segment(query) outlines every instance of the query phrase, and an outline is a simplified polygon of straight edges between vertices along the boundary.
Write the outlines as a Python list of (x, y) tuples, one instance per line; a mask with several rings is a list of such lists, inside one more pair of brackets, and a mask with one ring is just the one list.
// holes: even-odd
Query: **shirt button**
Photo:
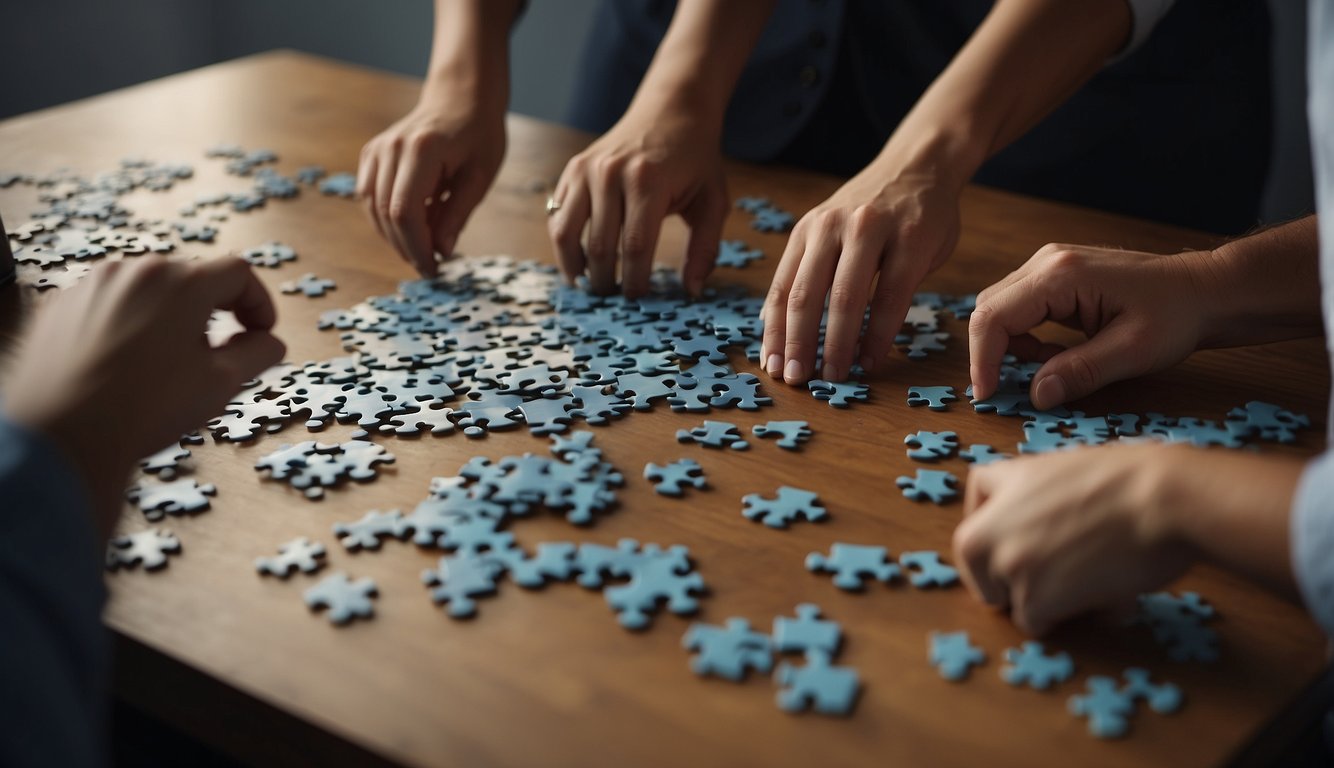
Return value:
[(802, 86), (809, 88), (817, 84), (820, 79), (820, 73), (817, 67), (813, 65), (807, 65), (802, 67), (799, 73), (799, 81)]

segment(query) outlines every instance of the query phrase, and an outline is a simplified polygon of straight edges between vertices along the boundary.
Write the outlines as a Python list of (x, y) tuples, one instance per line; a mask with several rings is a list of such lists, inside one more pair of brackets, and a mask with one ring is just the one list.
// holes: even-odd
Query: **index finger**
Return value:
[(249, 330), (270, 330), (276, 322), (276, 310), (268, 291), (245, 260), (232, 256), (225, 256), (197, 263), (196, 269), (207, 278), (195, 281), (196, 300), (210, 309), (220, 309), (232, 311), (240, 323)]
[(980, 301), (969, 321), (970, 378), (975, 399), (985, 399), (993, 394), (998, 384), (1001, 363), (1009, 348), (1011, 337), (1023, 334), (1047, 319), (1051, 311), (1047, 297), (1036, 290), (1033, 281), (1026, 278), (1015, 282)]

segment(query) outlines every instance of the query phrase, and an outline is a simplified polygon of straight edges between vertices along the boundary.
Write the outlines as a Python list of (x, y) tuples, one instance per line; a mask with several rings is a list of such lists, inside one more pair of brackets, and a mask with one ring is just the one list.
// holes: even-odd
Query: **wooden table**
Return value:
[[(382, 760), (417, 765), (1035, 765), (1208, 765), (1263, 756), (1304, 705), (1325, 660), (1323, 637), (1301, 610), (1225, 573), (1201, 566), (1176, 587), (1198, 590), (1220, 608), (1224, 656), (1218, 665), (1172, 664), (1144, 631), (1082, 621), (1049, 639), (1075, 656), (1079, 675), (1050, 693), (1011, 689), (998, 678), (1001, 651), (1024, 639), (1005, 618), (976, 603), (962, 588), (938, 592), (876, 586), (863, 595), (845, 594), (801, 566), (805, 555), (839, 540), (947, 552), (961, 505), (914, 504), (900, 496), (893, 478), (912, 471), (901, 437), (917, 429), (956, 429), (964, 443), (987, 442), (1009, 451), (1020, 438), (1019, 421), (975, 415), (963, 402), (940, 414), (904, 405), (908, 384), (967, 384), (965, 323), (948, 320), (949, 350), (920, 363), (897, 360), (870, 378), (874, 403), (838, 412), (798, 389), (766, 384), (776, 406), (756, 413), (726, 412), (744, 430), (769, 418), (808, 419), (817, 436), (798, 454), (758, 441), (749, 452), (718, 452), (676, 444), (674, 430), (701, 420), (659, 407), (597, 430), (597, 443), (628, 480), (618, 509), (587, 530), (575, 530), (554, 514), (515, 524), (518, 541), (568, 540), (613, 543), (622, 537), (688, 546), (710, 590), (698, 618), (712, 622), (743, 615), (761, 628), (802, 601), (817, 602), (847, 633), (841, 662), (859, 669), (865, 688), (853, 718), (785, 715), (774, 706), (774, 683), (763, 676), (739, 685), (694, 677), (679, 642), (689, 619), (664, 614), (643, 634), (623, 631), (599, 594), (566, 584), (531, 593), (506, 582), (474, 621), (453, 621), (429, 601), (418, 575), (439, 555), (390, 541), (379, 553), (347, 554), (328, 530), (371, 509), (410, 508), (426, 495), (429, 477), (452, 474), (469, 458), (546, 451), (547, 441), (520, 430), (486, 438), (383, 439), (399, 460), (374, 483), (339, 489), (317, 504), (253, 471), (254, 460), (280, 443), (308, 438), (299, 425), (250, 445), (210, 444), (195, 449), (196, 477), (220, 489), (208, 514), (169, 521), (185, 548), (164, 573), (115, 573), (106, 620), (118, 638), (117, 694), (236, 754), (252, 760), (329, 763)], [(132, 154), (195, 164), (195, 180), (168, 194), (134, 193), (124, 201), (140, 215), (167, 217), (199, 193), (244, 187), (201, 153), (218, 140), (275, 148), (286, 171), (312, 163), (353, 171), (360, 146), (414, 103), (416, 82), (291, 53), (273, 53), (220, 65), (0, 123), (0, 168), (38, 172), (65, 165), (90, 174)], [(296, 362), (339, 354), (337, 335), (315, 330), (318, 312), (389, 292), (410, 273), (353, 202), (308, 193), (226, 221), (216, 244), (182, 251), (220, 254), (276, 238), (297, 247), (301, 261), (259, 274), (270, 287), (309, 270), (337, 280), (338, 289), (320, 300), (278, 295), (280, 333)], [(1080, 405), (1089, 412), (1124, 410), (1219, 418), (1231, 407), (1259, 397), (1311, 414), (1312, 428), (1289, 451), (1309, 455), (1321, 449), (1328, 384), (1323, 345), (1313, 340), (1199, 355), (1172, 371), (1110, 388)], [(982, 289), (1050, 240), (1166, 250), (1211, 242), (1197, 233), (973, 187), (962, 198), (963, 232), (955, 257), (922, 288), (960, 293)], [(514, 116), (506, 165), (458, 246), (468, 254), (504, 253), (550, 261), (542, 207), (550, 184), (587, 136)], [(252, 560), (299, 534), (329, 543), (331, 568), (375, 578), (380, 588), (375, 620), (337, 629), (301, 604), (307, 576), (281, 581), (257, 577)], [(1172, 717), (1140, 712), (1128, 740), (1100, 743), (1064, 707), (1090, 674), (1111, 674), (1140, 663), (1184, 687), (1190, 704)], [(741, 518), (739, 497), (789, 482), (818, 491), (833, 518), (778, 533)], [(728, 173), (732, 195), (766, 195), (788, 210), (805, 211), (836, 189), (836, 178), (733, 163)], [(926, 663), (926, 634), (937, 629), (967, 629), (990, 656), (965, 684), (948, 684)], [(656, 496), (640, 477), (644, 463), (692, 456), (704, 464), (713, 489), (676, 500)], [(765, 289), (785, 238), (753, 233), (738, 212), (725, 232), (763, 248), (768, 258), (746, 270), (719, 270), (712, 280)], [(11, 224), (24, 220), (33, 202), (31, 189), (0, 190), (0, 204)], [(660, 259), (671, 264), (681, 251), (681, 229), (669, 226)], [(345, 439), (352, 427), (334, 426), (321, 439)], [(954, 458), (941, 465), (963, 477), (968, 466)], [(147, 525), (131, 509), (124, 530)]]

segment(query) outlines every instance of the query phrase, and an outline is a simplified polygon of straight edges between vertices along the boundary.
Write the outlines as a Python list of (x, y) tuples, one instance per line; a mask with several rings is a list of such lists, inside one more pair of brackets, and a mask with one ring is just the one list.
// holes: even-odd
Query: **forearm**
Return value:
[(736, 83), (774, 5), (774, 0), (681, 0), (666, 34), (627, 112), (675, 109), (685, 110), (720, 135), (725, 111)]
[(448, 94), (448, 98), (469, 98), (480, 106), (504, 111), (508, 101), (509, 83), (508, 35), (521, 6), (519, 0), (436, 0), (435, 25), (431, 55), (422, 95)]
[(1322, 328), (1317, 217), (1309, 216), (1229, 243), (1209, 252), (1202, 253), (1198, 260), (1205, 295), (1212, 297), (1209, 306), (1202, 308), (1206, 315), (1205, 332), (1200, 347), (1236, 346), (1318, 335)]
[(952, 62), (931, 85), (900, 124), (877, 159), (893, 172), (930, 174), (960, 190), (988, 158), (1024, 134), (1086, 82), (1127, 42), (1133, 21), (1125, 0), (1097, 0), (1075, 3), (1060, 0), (1000, 0)]
[(1304, 466), (1302, 461), (1286, 457), (1259, 456), (1170, 445), (1161, 449), (1171, 455), (1155, 463), (1152, 471), (1161, 490), (1153, 507), (1159, 511), (1151, 524), (1159, 529), (1149, 534), (1174, 537), (1197, 552), (1202, 559), (1251, 578), (1286, 596), (1296, 598), (1290, 542), (1290, 513), (1296, 488)]

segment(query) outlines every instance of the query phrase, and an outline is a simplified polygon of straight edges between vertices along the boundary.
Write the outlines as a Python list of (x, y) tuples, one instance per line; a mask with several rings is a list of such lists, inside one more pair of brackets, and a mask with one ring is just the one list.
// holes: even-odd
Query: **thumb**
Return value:
[(285, 344), (275, 336), (267, 331), (249, 330), (234, 336), (224, 344), (210, 351), (216, 367), (221, 373), (230, 395), (235, 393), (243, 383), (255, 377), (263, 371), (280, 362), (286, 351)]
[(725, 218), (729, 210), (725, 186), (720, 184), (707, 187), (681, 214), (691, 231), (683, 268), (683, 281), (690, 296), (698, 296), (703, 287), (704, 280), (712, 271), (716, 262)]
[(1113, 382), (1141, 375), (1149, 371), (1146, 355), (1149, 338), (1132, 324), (1112, 322), (1084, 343), (1071, 347), (1051, 357), (1035, 375), (1031, 388), (1031, 399), (1034, 406), (1040, 410), (1051, 409), (1065, 402), (1083, 397)]
[[(435, 251), (447, 260), (452, 256), (458, 237), (475, 207), (484, 195), (488, 185), (477, 173), (465, 168), (454, 177), (449, 184), (449, 196), (440, 205), (433, 227), (432, 242)], [(434, 276), (435, 268), (433, 259), (430, 264), (417, 264), (424, 277)]]

